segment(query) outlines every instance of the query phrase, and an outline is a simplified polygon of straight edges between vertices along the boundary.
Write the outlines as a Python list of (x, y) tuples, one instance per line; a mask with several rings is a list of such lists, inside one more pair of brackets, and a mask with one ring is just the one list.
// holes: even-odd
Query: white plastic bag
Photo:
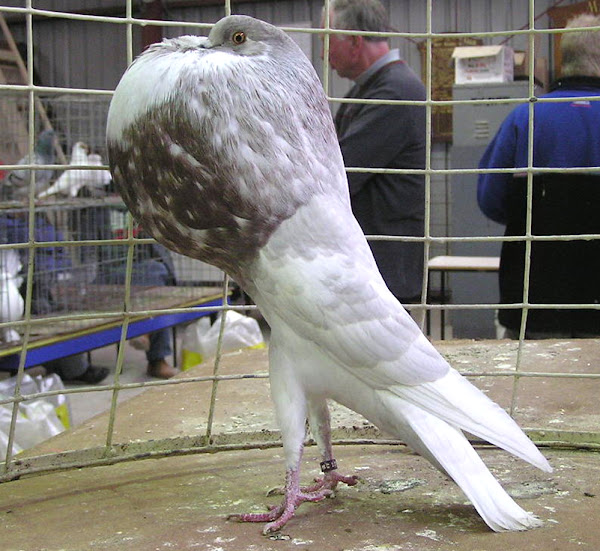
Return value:
[[(32, 399), (20, 403), (18, 408), (12, 453), (14, 454), (31, 447), (65, 430), (70, 424), (70, 414), (68, 401), (66, 395), (58, 395)], [(59, 376), (55, 374), (45, 377), (40, 376), (33, 378), (26, 374), (24, 374), (21, 385), (21, 394), (26, 395), (53, 390), (63, 390), (64, 386)], [(13, 405), (9, 403), (0, 406), (0, 462), (6, 453), (8, 446), (8, 438), (13, 410)], [(12, 377), (0, 382), (0, 398), (5, 399), (13, 396), (16, 382), (16, 378)]]
[[(29, 401), (21, 404), (18, 409), (15, 437), (15, 441), (20, 448), (27, 449), (63, 431), (64, 427), (56, 415), (54, 408), (49, 402), (43, 399)], [(8, 417), (7, 433), (10, 426), (10, 417)], [(6, 408), (11, 413), (13, 408)]]
[[(21, 319), (24, 311), (24, 300), (18, 290), (23, 280), (17, 274), (21, 268), (21, 264), (18, 251), (11, 249), (0, 250), (0, 322), (9, 322)], [(20, 334), (13, 328), (7, 326), (0, 329), (0, 341), (9, 342), (20, 341)]]
[[(0, 462), (4, 461), (8, 447), (8, 437), (10, 425), (12, 409), (3, 404), (0, 408)], [(15, 455), (23, 449), (17, 442), (13, 440), (12, 454)], [(19, 422), (19, 417), (17, 417), (17, 425)]]
[[(183, 371), (201, 363), (207, 358), (215, 355), (221, 326), (221, 317), (220, 314), (212, 326), (208, 317), (201, 318), (187, 327), (184, 333), (181, 347), (182, 351), (180, 364)], [(264, 339), (258, 323), (255, 319), (232, 310), (227, 311), (221, 351), (226, 352), (247, 348), (265, 348)]]

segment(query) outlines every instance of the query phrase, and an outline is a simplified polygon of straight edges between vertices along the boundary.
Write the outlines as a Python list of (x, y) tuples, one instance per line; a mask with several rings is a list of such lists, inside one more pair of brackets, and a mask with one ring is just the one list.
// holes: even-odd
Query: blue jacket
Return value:
[[(600, 167), (600, 101), (581, 100), (535, 104), (534, 122), (533, 167), (557, 169), (533, 175), (532, 192), (531, 233), (535, 236), (599, 234), (600, 230), (600, 171), (565, 173), (563, 167)], [(569, 240), (535, 240), (531, 242), (528, 303), (533, 306), (528, 313), (526, 335), (539, 332), (549, 335), (566, 334), (573, 336), (585, 334), (600, 335), (600, 309), (535, 308), (535, 304), (600, 304), (600, 240)], [(478, 200), (481, 209), (489, 218), (506, 225), (505, 235), (524, 237), (526, 233), (527, 209), (527, 180), (523, 172), (499, 174), (482, 174), (479, 179)], [(521, 105), (510, 114), (487, 149), (479, 166), (485, 168), (527, 168), (528, 105)], [(517, 304), (523, 302), (524, 292), (526, 244), (524, 240), (505, 241), (502, 246), (499, 277), (500, 299), (501, 304)], [(563, 78), (546, 98), (570, 97), (600, 96), (600, 78)], [(499, 323), (510, 329), (519, 330), (522, 315), (520, 308), (504, 308), (499, 311)]]
[[(71, 265), (69, 252), (65, 247), (57, 246), (55, 247), (43, 247), (35, 249), (34, 269), (37, 274), (53, 277), (57, 272), (69, 269)], [(0, 243), (27, 243), (29, 239), (29, 225), (26, 212), (16, 214), (0, 214)], [(53, 226), (46, 215), (42, 213), (35, 213), (34, 238), (36, 242), (53, 241), (65, 241), (62, 232)], [(20, 250), (23, 271), (26, 271), (26, 266), (28, 254), (28, 249), (24, 248)]]
[[(534, 148), (533, 167), (564, 168), (600, 166), (600, 101), (581, 101), (568, 102), (539, 102), (534, 105)], [(526, 168), (528, 164), (528, 134), (529, 104), (521, 104), (511, 112), (486, 150), (479, 164), (479, 168)], [(510, 174), (479, 174), (477, 196), (480, 208), (487, 217), (502, 224), (507, 224), (507, 196), (508, 184), (514, 176)], [(571, 77), (558, 80), (551, 92), (541, 97), (546, 98), (600, 96), (600, 78), (586, 77)]]

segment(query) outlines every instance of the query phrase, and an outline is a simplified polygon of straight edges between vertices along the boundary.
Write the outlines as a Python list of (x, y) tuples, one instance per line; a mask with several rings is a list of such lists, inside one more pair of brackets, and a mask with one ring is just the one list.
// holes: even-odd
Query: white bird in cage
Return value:
[[(22, 165), (34, 164), (39, 165), (52, 165), (55, 161), (55, 152), (54, 148), (55, 134), (54, 130), (45, 130), (39, 136), (35, 145), (32, 157), (28, 154), (23, 157), (17, 164)], [(5, 196), (10, 199), (18, 200), (27, 199), (29, 192), (29, 188), (31, 180), (31, 169), (23, 169), (12, 170), (5, 179), (3, 183), (5, 187)], [(35, 194), (44, 189), (49, 185), (54, 173), (53, 169), (34, 169)]]
[[(24, 301), (19, 291), (22, 279), (18, 274), (21, 268), (19, 253), (16, 249), (0, 249), (0, 322), (13, 322), (22, 318), (24, 311)], [(0, 340), (6, 343), (20, 341), (20, 335), (15, 329), (9, 326), (0, 328)]]
[[(80, 189), (85, 186), (88, 178), (89, 169), (69, 169), (63, 171), (54, 184), (37, 195), (38, 200), (57, 194), (67, 195), (71, 197), (75, 197)], [(73, 145), (69, 166), (83, 166), (89, 164), (88, 159), (89, 148), (86, 143), (79, 141)]]
[[(266, 513), (232, 515), (239, 521), (267, 522), (264, 533), (278, 530), (292, 517), (298, 504), (330, 496), (338, 483), (356, 484), (356, 477), (339, 475), (332, 450), (327, 399), (332, 399), (363, 415), (383, 430), (406, 442), (460, 486), (492, 530), (523, 530), (540, 525), (540, 520), (517, 505), (497, 482), (462, 432), (466, 430), (549, 472), (550, 464), (503, 409), (449, 366), (386, 287), (362, 231), (352, 214), (345, 171), (325, 93), (309, 60), (285, 33), (268, 24), (245, 16), (229, 16), (216, 24), (208, 37), (184, 36), (151, 46), (127, 69), (116, 90), (109, 109), (107, 136), (110, 170), (130, 211), (151, 235), (172, 250), (213, 264), (229, 273), (253, 298), (271, 327), (270, 382), (285, 451), (286, 479), (283, 503)], [(299, 476), (306, 418), (321, 451), (323, 478), (309, 489), (300, 487)]]
[[(110, 171), (105, 169), (99, 170), (88, 169), (85, 176), (86, 182), (86, 186), (96, 189), (101, 189), (110, 184), (112, 177)], [(101, 155), (94, 153), (90, 153), (88, 156), (88, 165), (100, 167), (104, 165)]]

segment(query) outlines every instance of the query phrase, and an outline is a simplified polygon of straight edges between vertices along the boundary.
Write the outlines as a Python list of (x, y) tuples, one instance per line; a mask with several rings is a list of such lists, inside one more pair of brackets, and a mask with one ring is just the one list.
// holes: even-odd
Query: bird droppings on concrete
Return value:
[(289, 535), (283, 534), (280, 532), (276, 532), (268, 536), (269, 539), (273, 541), (288, 541), (292, 539)]
[(556, 482), (552, 481), (526, 481), (515, 485), (510, 485), (505, 487), (508, 493), (515, 499), (531, 499), (539, 497), (542, 495), (551, 494), (555, 494), (559, 492)]
[(291, 541), (292, 544), (298, 546), (311, 545), (313, 542), (313, 540), (306, 540), (297, 538), (293, 538)]
[(412, 479), (398, 480), (386, 480), (380, 483), (377, 489), (384, 494), (391, 494), (397, 492), (403, 492), (422, 485), (426, 484), (426, 481), (421, 479), (416, 479)]
[(434, 541), (442, 541), (442, 538), (437, 534), (435, 530), (434, 530), (426, 529), (428, 530), (419, 531), (415, 533), (417, 536), (426, 538), (430, 539)]

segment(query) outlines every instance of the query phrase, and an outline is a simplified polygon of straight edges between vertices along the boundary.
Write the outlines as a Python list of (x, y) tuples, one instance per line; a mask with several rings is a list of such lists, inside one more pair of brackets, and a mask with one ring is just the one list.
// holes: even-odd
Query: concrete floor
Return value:
[[(111, 392), (95, 392), (94, 393), (74, 394), (70, 396), (71, 411), (73, 426), (77, 426), (89, 419), (109, 409), (111, 401)], [(119, 381), (124, 384), (151, 381), (155, 379), (146, 374), (147, 364), (145, 352), (137, 349), (128, 344), (125, 350), (124, 367)], [(114, 374), (118, 348), (114, 345), (92, 351), (91, 356), (91, 365), (102, 367), (108, 367)], [(143, 388), (129, 390), (118, 397), (119, 402), (128, 400), (144, 391)], [(68, 383), (67, 387), (86, 386)], [(173, 366), (173, 357), (169, 356), (168, 360)], [(104, 384), (110, 380), (110, 376), (100, 384)]]
[[(266, 490), (283, 483), (282, 449), (250, 450), (139, 461), (29, 477), (0, 485), (0, 548), (13, 551), (203, 549), (213, 551), (309, 549), (323, 551), (382, 551), (387, 550), (475, 551), (599, 549), (600, 543), (600, 465), (598, 453), (552, 449), (543, 449), (556, 471), (549, 476), (492, 447), (478, 449), (487, 464), (517, 501), (544, 521), (543, 528), (524, 533), (495, 534), (489, 531), (456, 486), (403, 446), (361, 445), (337, 445), (336, 454), (341, 471), (360, 475), (361, 485), (340, 488), (336, 497), (319, 504), (305, 504), (280, 534), (266, 538), (260, 534), (261, 526), (226, 522), (227, 513), (259, 510), (266, 504), (277, 504), (277, 497), (265, 497)], [(210, 386), (193, 383), (148, 389), (120, 404), (115, 425), (115, 442), (199, 434), (204, 432)], [(521, 382), (517, 420), (522, 426), (560, 428), (576, 431), (598, 430), (600, 415), (598, 380), (547, 379)], [(264, 379), (220, 383), (215, 416), (214, 434), (255, 433), (276, 428)], [(523, 358), (523, 370), (597, 372), (599, 340), (591, 341), (554, 341), (527, 344)], [(516, 354), (515, 342), (441, 342), (439, 348), (460, 370), (506, 369)], [(56, 452), (103, 444), (106, 435), (107, 415), (100, 414), (29, 451), (25, 455)], [(267, 367), (265, 350), (225, 355), (222, 367), (224, 373), (264, 373)], [(509, 400), (511, 384), (499, 378), (475, 379), (476, 383), (504, 407)], [(347, 409), (333, 407), (333, 428), (368, 428), (366, 421)], [(308, 481), (317, 474), (318, 456), (315, 448), (306, 449), (303, 479)], [(210, 365), (202, 365), (178, 377), (182, 378), (210, 373)]]
[[(519, 502), (544, 520), (544, 527), (530, 532), (496, 534), (489, 531), (458, 489), (420, 458), (407, 453), (405, 449), (379, 446), (339, 446), (335, 452), (343, 470), (360, 474), (363, 483), (353, 488), (341, 488), (334, 499), (301, 506), (296, 517), (277, 536), (265, 537), (260, 534), (261, 526), (226, 521), (227, 513), (261, 510), (266, 504), (277, 504), (277, 498), (264, 498), (265, 490), (282, 483), (280, 450), (259, 450), (145, 461), (54, 474), (11, 482), (0, 488), (0, 517), (2, 521), (2, 549), (7, 550), (129, 550), (198, 549), (214, 551), (311, 549), (320, 551), (449, 550), (476, 551), (537, 550), (541, 551), (596, 550), (600, 541), (598, 456), (573, 452), (546, 452), (557, 471), (551, 476), (540, 475), (496, 451), (484, 450), (482, 456)], [(306, 455), (307, 467), (306, 480), (315, 473), (316, 458), (313, 448)]]

